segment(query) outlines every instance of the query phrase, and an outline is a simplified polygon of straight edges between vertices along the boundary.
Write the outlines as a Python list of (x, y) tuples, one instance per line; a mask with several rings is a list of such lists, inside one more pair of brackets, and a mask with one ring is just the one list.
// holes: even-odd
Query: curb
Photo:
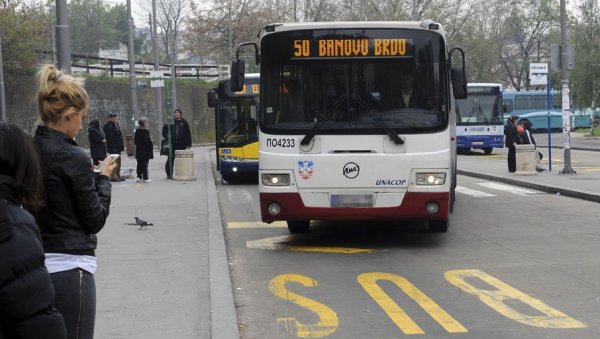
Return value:
[(208, 211), (209, 231), (209, 275), (211, 323), (211, 337), (217, 339), (239, 339), (239, 335), (237, 315), (235, 310), (234, 299), (230, 276), (223, 228), (216, 188), (213, 175), (209, 149), (205, 154), (205, 173), (207, 180)]
[(502, 177), (476, 172), (457, 169), (457, 174), (478, 178), (510, 184), (516, 186), (537, 190), (553, 194), (557, 194), (569, 197), (600, 203), (600, 195), (589, 193), (570, 189), (561, 187), (545, 185), (508, 178)]

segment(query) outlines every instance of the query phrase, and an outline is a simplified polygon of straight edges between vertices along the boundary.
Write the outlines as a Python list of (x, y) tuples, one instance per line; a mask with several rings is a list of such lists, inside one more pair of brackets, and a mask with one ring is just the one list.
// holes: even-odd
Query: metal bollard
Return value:
[(176, 150), (175, 152), (173, 174), (174, 172), (173, 179), (176, 180), (196, 180), (194, 173), (194, 150)]
[(516, 170), (515, 175), (537, 175), (536, 166), (536, 150), (535, 145), (531, 144), (521, 144), (515, 145), (516, 165)]

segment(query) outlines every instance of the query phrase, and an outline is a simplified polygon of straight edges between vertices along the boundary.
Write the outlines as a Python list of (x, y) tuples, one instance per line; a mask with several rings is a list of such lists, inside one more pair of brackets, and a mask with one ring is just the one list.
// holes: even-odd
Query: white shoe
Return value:
[(152, 182), (152, 180), (150, 179), (145, 179), (147, 180), (143, 180), (143, 182), (148, 183)]
[(141, 183), (145, 181), (141, 178), (137, 178), (136, 181), (136, 182)]

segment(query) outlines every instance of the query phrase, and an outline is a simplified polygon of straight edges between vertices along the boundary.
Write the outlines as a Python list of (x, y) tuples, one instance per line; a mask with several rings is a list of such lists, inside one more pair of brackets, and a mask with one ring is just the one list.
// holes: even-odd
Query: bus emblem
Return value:
[(346, 163), (343, 167), (343, 175), (348, 178), (352, 179), (356, 178), (359, 174), (360, 169), (358, 165), (357, 164), (353, 162), (348, 162), (350, 163)]
[(301, 160), (299, 161), (298, 161), (300, 177), (304, 179), (308, 179), (312, 176), (313, 172), (313, 161), (307, 161)]

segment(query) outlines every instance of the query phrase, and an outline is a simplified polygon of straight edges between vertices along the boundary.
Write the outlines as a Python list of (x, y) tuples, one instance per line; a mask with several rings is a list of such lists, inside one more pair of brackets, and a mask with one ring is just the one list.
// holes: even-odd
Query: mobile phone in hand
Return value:
[(94, 172), (99, 173), (100, 171), (100, 170), (109, 159), (114, 160), (118, 158), (119, 156), (119, 154), (111, 154), (105, 158), (101, 163), (94, 167)]

